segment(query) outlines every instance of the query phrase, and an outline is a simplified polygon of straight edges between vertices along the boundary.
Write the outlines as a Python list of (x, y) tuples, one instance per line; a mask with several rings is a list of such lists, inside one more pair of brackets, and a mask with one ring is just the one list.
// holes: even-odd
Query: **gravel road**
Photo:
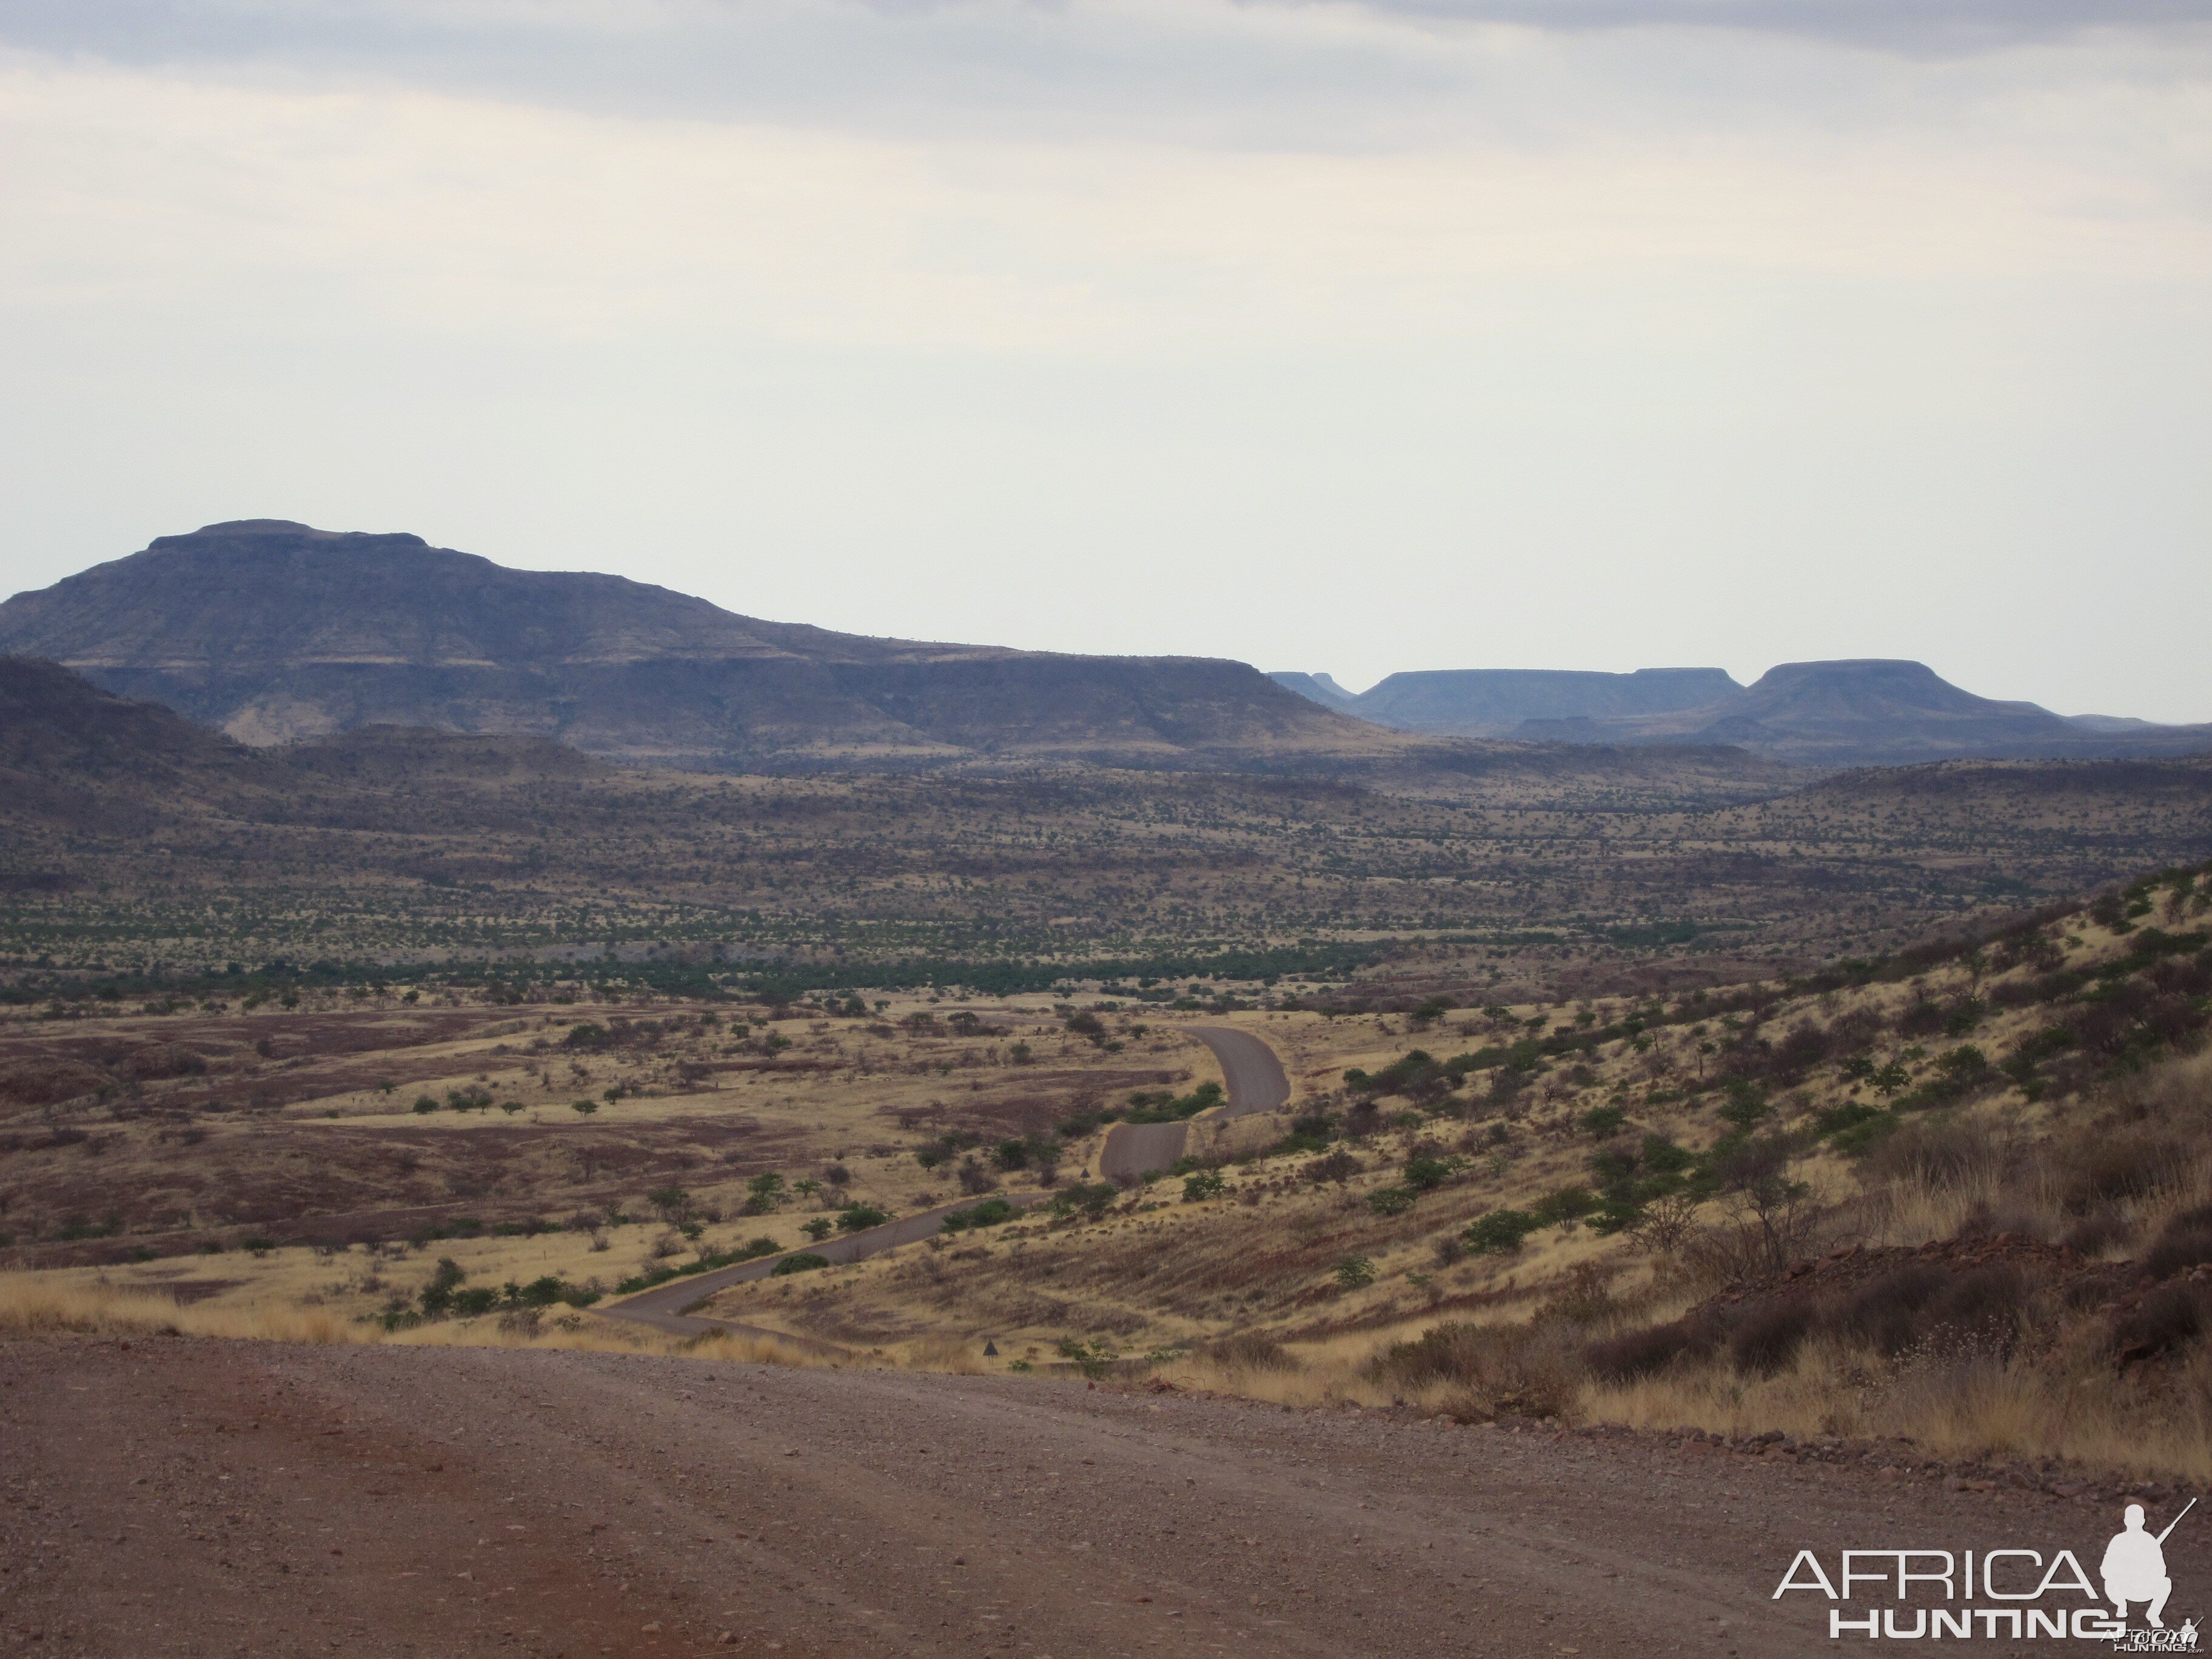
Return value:
[[(1349, 1409), (1310, 1412), (1054, 1380), (777, 1369), (684, 1359), (468, 1348), (318, 1348), (187, 1340), (51, 1338), (0, 1343), (0, 1648), (73, 1659), (344, 1655), (378, 1659), (656, 1659), (715, 1654), (827, 1656), (1757, 1656), (1832, 1652), (1820, 1597), (1771, 1598), (1796, 1548), (2063, 1547), (2093, 1565), (2118, 1519), (2110, 1504), (2023, 1491), (1954, 1491), (1917, 1476), (1634, 1437), (1469, 1428)], [(2212, 1581), (2212, 1528), (2183, 1526), (2166, 1547), (2178, 1617), (2201, 1609)], [(2060, 1647), (1986, 1643), (1992, 1654), (2058, 1651)]]
[[(1263, 1038), (1236, 1028), (1200, 1026), (1185, 1028), (1211, 1048), (1222, 1067), (1228, 1088), (1223, 1115), (1232, 1116), (1276, 1109), (1289, 1101), (1290, 1084), (1279, 1057)], [(1183, 1154), (1188, 1132), (1185, 1123), (1117, 1124), (1109, 1131), (1100, 1158), (1100, 1175), (1107, 1180), (1137, 1177), (1152, 1170), (1168, 1169)]]

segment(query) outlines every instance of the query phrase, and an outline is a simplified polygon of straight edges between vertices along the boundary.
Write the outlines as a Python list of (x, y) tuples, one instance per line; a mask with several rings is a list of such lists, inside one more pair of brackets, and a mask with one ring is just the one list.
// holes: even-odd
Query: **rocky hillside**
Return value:
[(125, 696), (153, 699), (252, 745), (289, 743), (377, 724), (537, 736), (623, 762), (700, 769), (1044, 757), (1159, 765), (1390, 750), (1397, 739), (1286, 691), (1244, 664), (1207, 659), (1089, 657), (858, 636), (737, 616), (701, 599), (611, 575), (514, 570), (404, 534), (334, 533), (281, 520), (246, 520), (155, 540), (148, 549), (0, 604), (0, 650), (50, 658)]

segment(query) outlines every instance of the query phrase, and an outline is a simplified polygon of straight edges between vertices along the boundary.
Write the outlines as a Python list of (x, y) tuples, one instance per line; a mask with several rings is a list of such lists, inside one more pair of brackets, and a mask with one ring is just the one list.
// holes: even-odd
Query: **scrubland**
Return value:
[(805, 1279), (738, 1286), (709, 1304), (717, 1316), (882, 1351), (955, 1330), (1020, 1369), (1129, 1372), (1287, 1402), (1399, 1402), (1474, 1420), (1528, 1416), (1839, 1444), (1901, 1437), (1932, 1456), (2212, 1476), (2212, 1055), (2198, 1048), (2212, 1002), (2205, 882), (2183, 872), (2023, 922), (1994, 937), (1671, 1002), (1621, 1000), (1345, 1018), (1286, 1012), (1234, 1016), (1285, 1054), (1301, 1091), (1284, 1114), (1208, 1125), (1180, 1172), (1124, 1196), (1070, 1194), (1030, 1217)]
[(776, 970), (827, 984), (844, 963), (856, 983), (894, 963), (1061, 964), (1257, 948), (1302, 948), (1322, 966), (1331, 946), (1440, 940), (1460, 951), (1478, 987), (1512, 1000), (1578, 990), (1588, 976), (1658, 960), (1713, 981), (1901, 944), (1943, 922), (2074, 893), (2138, 870), (2204, 856), (2212, 769), (2200, 763), (1966, 763), (1825, 779), (1711, 770), (1693, 753), (1651, 750), (1547, 773), (1540, 751), (1474, 772), (1435, 767), (1366, 779), (1038, 769), (921, 777), (702, 777), (584, 768), (574, 775), (479, 775), (424, 762), (392, 783), (300, 774), (289, 793), (193, 796), (180, 786), (154, 804), (27, 792), (0, 803), (0, 980), (34, 987), (145, 982), (270, 964), (504, 965), (600, 979), (682, 965), (738, 979)]
[[(48, 989), (0, 1017), (0, 1324), (141, 1320), (344, 1340), (659, 1344), (592, 1314), (625, 1285), (959, 1200), (1035, 1195), (1038, 1205), (862, 1262), (726, 1291), (706, 1310), (799, 1362), (1152, 1376), (1281, 1401), (1395, 1402), (1464, 1418), (1607, 1421), (1837, 1443), (1898, 1434), (1948, 1455), (2049, 1458), (2211, 1476), (2212, 1195), (2205, 881), (2186, 867), (2031, 914), (2027, 902), (2204, 854), (2203, 766), (1966, 764), (1845, 776), (1763, 799), (1659, 787), (1079, 775), (861, 780), (586, 777), (484, 788), (423, 780), (382, 819), (208, 814), (127, 834), (52, 825), (12, 846), (8, 948)], [(1197, 1012), (1261, 1034), (1284, 1056), (1296, 1093), (1280, 1114), (1194, 1117), (1183, 1165), (1127, 1190), (1094, 1178), (1111, 1116), (1164, 1113), (1218, 1073), (1180, 1023)], [(1083, 973), (1095, 953), (1264, 948), (1313, 945), (1316, 966), (1253, 979)], [(883, 962), (965, 958), (1063, 974), (1049, 994), (870, 988)], [(257, 971), (312, 945), (327, 957), (313, 975)], [(653, 963), (684, 963), (698, 995), (654, 988)], [(544, 970), (523, 979), (484, 969), (496, 952)], [(443, 953), (448, 975), (374, 968)]]

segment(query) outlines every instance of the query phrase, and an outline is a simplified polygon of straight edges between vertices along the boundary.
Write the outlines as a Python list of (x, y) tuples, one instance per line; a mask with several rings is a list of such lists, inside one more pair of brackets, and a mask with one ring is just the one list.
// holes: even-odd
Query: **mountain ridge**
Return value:
[(1097, 657), (856, 635), (740, 616), (691, 596), (606, 574), (519, 571), (404, 533), (337, 532), (280, 520), (247, 519), (155, 540), (146, 549), (0, 603), (0, 651), (52, 659), (119, 695), (158, 702), (246, 743), (269, 747), (376, 725), (538, 736), (626, 763), (719, 770), (756, 764), (924, 764), (982, 756), (1035, 756), (1141, 765), (1393, 751), (1405, 738), (1298, 697), (1245, 665), (1218, 659)]
[[(1924, 664), (1906, 659), (1852, 659), (1778, 664), (1747, 687), (1717, 670), (1643, 670), (1626, 675), (1510, 670), (1427, 671), (1395, 676), (1333, 708), (1403, 730), (1565, 744), (1731, 745), (1785, 764), (1817, 768), (1909, 764), (1954, 758), (2112, 758), (2191, 753), (2212, 748), (2212, 726), (2164, 726), (2113, 716), (2061, 716), (2031, 702), (1984, 698), (1944, 680)], [(1308, 676), (1276, 674), (1277, 682), (1296, 690)]]

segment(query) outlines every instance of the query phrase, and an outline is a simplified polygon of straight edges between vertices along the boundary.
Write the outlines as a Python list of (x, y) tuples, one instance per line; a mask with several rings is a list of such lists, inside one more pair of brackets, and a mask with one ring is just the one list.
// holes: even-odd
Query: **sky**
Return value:
[(1720, 665), (1747, 680), (1779, 660), (1917, 657), (1970, 690), (2075, 712), (2212, 720), (2212, 9), (2194, 0), (0, 0), (0, 593), (29, 588), (204, 523), (256, 516), (417, 535), (519, 567), (609, 570), (702, 595), (740, 613), (869, 633), (1075, 651), (1225, 656), (1364, 686), (1398, 669)]

